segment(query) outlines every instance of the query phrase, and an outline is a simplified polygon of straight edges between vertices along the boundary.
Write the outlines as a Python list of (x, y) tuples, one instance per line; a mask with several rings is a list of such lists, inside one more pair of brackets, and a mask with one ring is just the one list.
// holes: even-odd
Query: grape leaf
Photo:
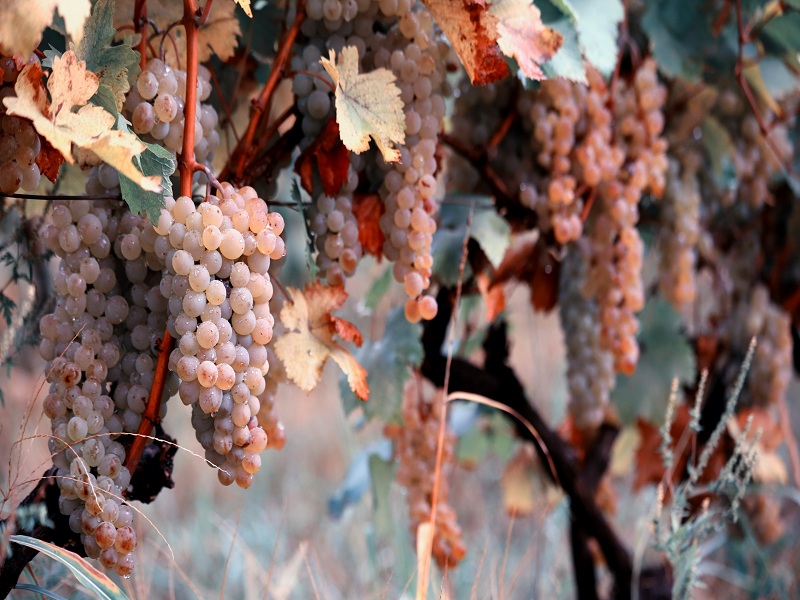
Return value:
[[(144, 142), (146, 149), (134, 158), (134, 164), (144, 175), (157, 177), (161, 182), (161, 192), (155, 192), (144, 189), (124, 175), (120, 174), (120, 185), (122, 196), (133, 214), (146, 214), (153, 224), (157, 224), (161, 209), (165, 207), (165, 196), (172, 196), (173, 190), (170, 177), (175, 171), (177, 167), (175, 156), (168, 150), (161, 145)], [(124, 131), (128, 131), (129, 123), (120, 115), (118, 121), (118, 128)]]
[(577, 31), (573, 22), (566, 18), (561, 18), (555, 21), (545, 23), (561, 34), (563, 41), (562, 45), (553, 57), (541, 67), (547, 78), (562, 77), (578, 83), (587, 83), (586, 72), (584, 60), (579, 44)]
[(403, 387), (409, 375), (409, 368), (420, 365), (423, 357), (423, 350), (420, 340), (421, 328), (419, 324), (411, 324), (405, 318), (403, 308), (395, 308), (387, 315), (385, 331), (381, 339), (374, 341), (367, 341), (355, 354), (357, 360), (364, 366), (368, 373), (367, 381), (372, 398), (367, 404), (359, 404), (343, 379), (340, 383), (340, 390), (344, 408), (348, 413), (358, 406), (363, 406), (366, 418), (377, 417), (386, 422), (400, 422)]
[(636, 371), (631, 376), (619, 375), (613, 397), (623, 423), (630, 424), (639, 416), (653, 423), (659, 423), (666, 411), (672, 379), (677, 377), (680, 383), (685, 383), (693, 380), (696, 374), (695, 355), (681, 331), (681, 318), (662, 296), (658, 295), (649, 300), (640, 314), (640, 322), (641, 328), (639, 336), (642, 352)]
[(380, 226), (380, 219), (385, 211), (385, 206), (377, 193), (360, 193), (356, 192), (353, 196), (353, 213), (357, 220), (359, 233), (359, 241), (364, 252), (380, 259), (382, 255), (385, 236)]
[(64, 21), (66, 32), (76, 42), (80, 42), (83, 35), (84, 23), (91, 13), (91, 0), (3, 0), (0, 4), (0, 37), (5, 53), (16, 54), (27, 57), (35, 50), (39, 43), (43, 32), (53, 21), (56, 8)]
[(521, 446), (515, 454), (506, 464), (500, 482), (505, 510), (510, 514), (514, 514), (518, 516), (526, 516), (532, 514), (536, 506), (534, 494), (535, 478), (534, 464), (537, 459), (530, 443)]
[(46, 138), (41, 138), (41, 147), (40, 152), (36, 159), (36, 163), (40, 170), (41, 174), (48, 178), (51, 182), (55, 183), (59, 173), (60, 167), (64, 160), (63, 155), (52, 146)]
[(497, 18), (497, 45), (506, 56), (515, 58), (522, 73), (529, 79), (542, 80), (545, 76), (540, 65), (549, 60), (559, 49), (563, 41), (561, 34), (542, 23), (540, 11), (527, 0), (494, 0), (489, 10), (489, 14)]
[(375, 456), (385, 462), (392, 460), (392, 444), (387, 438), (381, 438), (358, 451), (351, 461), (341, 483), (328, 499), (328, 514), (335, 519), (340, 518), (348, 506), (356, 504), (370, 487), (371, 481), (371, 457)]
[(542, 23), (539, 10), (527, 0), (497, 0), (490, 4), (480, 0), (425, 0), (426, 5), (457, 53), (473, 85), (484, 85), (501, 79), (510, 73), (503, 55), (516, 59), (523, 74), (531, 79), (540, 80), (545, 78), (540, 66), (554, 55), (561, 43), (561, 34)]
[(334, 334), (346, 341), (350, 341), (360, 346), (363, 340), (354, 325), (330, 314), (343, 304), (347, 297), (344, 286), (323, 286), (318, 279), (303, 290), (288, 288), (292, 300), (285, 303), (280, 313), (280, 319), (287, 330), (274, 345), (276, 353), (286, 368), (287, 376), (306, 392), (312, 391), (320, 380), (324, 364), (329, 357), (334, 360), (346, 375), (351, 390), (361, 399), (366, 401), (369, 396), (366, 371), (347, 349), (333, 339)]
[[(233, 0), (215, 0), (207, 21), (200, 27), (198, 35), (198, 57), (200, 62), (205, 62), (214, 54), (224, 61), (232, 57), (236, 49), (241, 32), (240, 23), (235, 14), (236, 5)], [(181, 21), (183, 14), (183, 3), (172, 0), (147, 0), (148, 15), (162, 32), (172, 24)], [(184, 27), (180, 25), (170, 29), (175, 41), (174, 45), (168, 40), (164, 46), (166, 62), (175, 68), (179, 63), (185, 70), (186, 60), (186, 37)], [(135, 0), (117, 0), (114, 21), (114, 26), (118, 29), (129, 22), (134, 10)], [(161, 37), (155, 35), (154, 39), (160, 42)], [(179, 57), (174, 53), (177, 46)]]
[(646, 11), (641, 22), (642, 26), (649, 38), (653, 54), (661, 71), (670, 77), (679, 77), (692, 81), (700, 80), (703, 72), (704, 40), (711, 38), (708, 23), (708, 11), (699, 3), (694, 0), (677, 1), (673, 0), (653, 0), (647, 4)]
[(397, 162), (401, 154), (392, 144), (401, 144), (405, 142), (403, 103), (400, 97), (400, 91), (395, 82), (395, 76), (391, 71), (381, 68), (362, 74), (358, 74), (358, 51), (355, 46), (344, 46), (337, 62), (335, 50), (331, 50), (329, 59), (321, 58), (320, 62), (331, 77), (335, 86), (336, 119), (339, 126), (341, 139), (348, 149), (358, 154), (369, 149), (369, 138), (372, 137), (386, 162)]
[(324, 193), (329, 196), (336, 196), (347, 181), (351, 155), (340, 139), (339, 128), (336, 120), (330, 119), (325, 128), (312, 144), (302, 151), (295, 163), (295, 172), (300, 176), (303, 187), (309, 194), (313, 194), (313, 185), (314, 165), (321, 180)]
[[(54, 58), (52, 71), (47, 84), (51, 98), (51, 105), (47, 107), (41, 83), (41, 68), (34, 64), (30, 65), (23, 70), (15, 85), (16, 97), (6, 97), (3, 101), (9, 113), (30, 119), (37, 131), (44, 137), (71, 163), (75, 162), (72, 151), (72, 143), (80, 148), (93, 151), (99, 158), (109, 164), (144, 188), (156, 192), (161, 190), (160, 182), (155, 178), (145, 177), (137, 170), (132, 161), (133, 157), (144, 150), (145, 146), (136, 136), (129, 133), (112, 129), (116, 122), (115, 118), (103, 108), (87, 104), (90, 98), (98, 91), (98, 76), (87, 70), (84, 62), (78, 60), (74, 52), (70, 50), (61, 57)], [(80, 107), (77, 112), (72, 112), (75, 107)]]
[(568, 4), (575, 17), (579, 41), (585, 57), (603, 74), (607, 76), (613, 72), (616, 66), (618, 53), (617, 39), (618, 35), (618, 28), (624, 16), (624, 8), (621, 0), (607, 0), (600, 2), (593, 0), (564, 0), (564, 4)]
[(113, 0), (99, 0), (85, 25), (83, 40), (73, 49), (78, 59), (86, 63), (86, 68), (99, 76), (100, 86), (108, 86), (114, 97), (117, 109), (121, 110), (126, 94), (130, 88), (129, 77), (139, 75), (139, 54), (131, 48), (132, 36), (127, 36), (120, 44), (112, 45), (116, 31), (113, 26), (114, 4)]
[[(474, 207), (470, 232), (470, 237), (478, 242), (491, 264), (495, 267), (499, 266), (510, 243), (510, 227), (495, 211), (487, 209), (491, 206), (489, 199), (479, 197), (459, 196), (460, 203), (444, 203), (440, 212), (440, 224), (433, 236), (432, 251), (434, 258), (434, 271), (445, 285), (453, 285), (457, 282), (459, 265), (463, 251), (463, 244), (471, 206)], [(471, 272), (468, 264), (464, 275), (467, 279)], [(464, 200), (472, 202), (472, 206), (465, 204)]]
[(237, 4), (241, 7), (248, 17), (252, 18), (253, 16), (250, 0), (235, 0)]

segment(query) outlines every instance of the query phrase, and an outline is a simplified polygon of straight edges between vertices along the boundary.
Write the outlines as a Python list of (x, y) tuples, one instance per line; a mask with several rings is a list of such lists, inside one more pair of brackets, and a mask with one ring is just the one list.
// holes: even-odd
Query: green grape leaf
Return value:
[[(120, 174), (120, 185), (122, 196), (134, 214), (146, 214), (153, 224), (157, 223), (161, 209), (165, 207), (165, 197), (173, 195), (172, 184), (170, 177), (175, 171), (177, 164), (175, 157), (166, 149), (160, 145), (143, 142), (146, 147), (142, 153), (134, 157), (133, 161), (136, 167), (146, 176), (153, 176), (160, 177), (162, 190), (158, 193), (145, 190), (124, 175)], [(129, 123), (120, 115), (117, 120), (117, 128), (124, 131), (129, 131)]]
[(692, 382), (696, 374), (696, 365), (694, 353), (682, 332), (680, 317), (668, 302), (660, 294), (648, 300), (639, 318), (641, 328), (639, 336), (641, 355), (636, 371), (630, 376), (619, 375), (613, 397), (623, 424), (633, 424), (638, 416), (652, 423), (661, 422), (666, 411), (672, 379), (677, 377), (680, 383)]
[(128, 600), (128, 596), (121, 591), (114, 582), (83, 558), (74, 553), (47, 542), (42, 541), (32, 537), (21, 535), (12, 535), (9, 540), (15, 543), (35, 549), (64, 565), (73, 573), (80, 583), (102, 600)]
[[(506, 221), (497, 214), (488, 198), (475, 196), (450, 196), (459, 202), (444, 203), (440, 211), (440, 222), (432, 243), (432, 253), (434, 260), (433, 271), (444, 285), (455, 285), (458, 279), (459, 267), (463, 253), (463, 245), (470, 213), (472, 210), (472, 221), (469, 234), (480, 246), (493, 266), (499, 266), (510, 243), (510, 228)], [(471, 271), (467, 264), (464, 277), (470, 277)]]
[(619, 26), (624, 16), (624, 8), (621, 0), (562, 0), (561, 4), (569, 8), (574, 15), (577, 28), (578, 38), (585, 57), (592, 64), (605, 76), (609, 76), (614, 70), (616, 66), (618, 53), (617, 39)]
[(578, 33), (573, 22), (566, 18), (561, 18), (555, 21), (544, 22), (562, 35), (563, 42), (560, 48), (550, 61), (543, 65), (543, 71), (548, 78), (562, 77), (578, 83), (586, 83), (586, 69), (578, 38)]
[(409, 367), (420, 366), (423, 356), (423, 349), (420, 341), (421, 325), (407, 322), (402, 308), (395, 308), (388, 314), (383, 338), (376, 341), (366, 341), (353, 355), (367, 372), (367, 383), (370, 390), (370, 399), (366, 402), (359, 401), (351, 390), (345, 377), (340, 378), (340, 392), (345, 411), (349, 413), (357, 407), (361, 407), (367, 419), (376, 417), (385, 422), (400, 421), (403, 387), (409, 375)]
[(374, 455), (382, 461), (390, 461), (392, 457), (392, 443), (387, 439), (383, 438), (359, 450), (352, 459), (341, 483), (328, 499), (328, 514), (335, 519), (340, 519), (346, 508), (359, 502), (371, 485), (370, 460)]
[(55, 58), (61, 57), (62, 53), (51, 45), (50, 44), (49, 49), (43, 51), (45, 58), (41, 62), (42, 68), (53, 69), (53, 62)]
[(139, 75), (139, 55), (131, 46), (132, 36), (126, 36), (120, 44), (112, 45), (116, 30), (113, 25), (114, 7), (114, 0), (98, 0), (84, 28), (84, 37), (74, 50), (79, 60), (86, 62), (86, 68), (99, 76), (100, 85), (106, 85), (111, 91), (116, 103), (117, 110), (121, 110), (126, 94), (130, 90), (129, 75)]
[(374, 310), (380, 301), (386, 294), (390, 288), (393, 280), (392, 268), (390, 267), (385, 269), (381, 275), (373, 282), (365, 297), (365, 305), (367, 309)]
[(790, 58), (797, 54), (800, 50), (800, 13), (794, 12), (788, 12), (783, 15), (774, 18), (767, 22), (760, 35), (768, 41), (778, 46), (781, 51)]
[(703, 4), (694, 0), (654, 0), (647, 3), (647, 8), (641, 23), (650, 40), (652, 52), (661, 71), (670, 77), (678, 77), (692, 81), (698, 81), (703, 73), (704, 62), (708, 49), (708, 40), (713, 39), (718, 53), (721, 46), (718, 39), (712, 37), (708, 13)]
[(373, 503), (373, 523), (378, 534), (382, 536), (390, 536), (395, 526), (390, 503), (390, 496), (391, 484), (395, 480), (396, 466), (393, 460), (385, 460), (380, 454), (372, 454), (369, 458), (369, 470)]
[(457, 456), (459, 463), (466, 463), (474, 465), (482, 463), (488, 456), (493, 455), (505, 461), (510, 458), (516, 445), (517, 437), (513, 427), (508, 419), (496, 410), (486, 413), (476, 411), (477, 416), (469, 429), (459, 436), (457, 447)]
[(701, 124), (702, 141), (710, 160), (712, 171), (716, 184), (722, 189), (733, 189), (736, 185), (736, 174), (734, 165), (735, 145), (727, 129), (715, 118), (708, 115)]

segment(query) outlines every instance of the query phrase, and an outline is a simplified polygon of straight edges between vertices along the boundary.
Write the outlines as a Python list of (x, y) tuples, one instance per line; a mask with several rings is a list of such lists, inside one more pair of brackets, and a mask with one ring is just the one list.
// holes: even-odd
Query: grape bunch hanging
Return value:
[[(588, 55), (580, 58), (582, 76), (547, 76), (562, 39), (530, 4), (524, 17), (541, 26), (537, 59), (501, 37), (509, 24), (487, 7), (443, 15), (441, 3), (404, 0), (309, 0), (290, 13), (267, 82), (252, 100), (251, 119), (244, 132), (219, 92), (218, 75), (197, 54), (221, 50), (199, 39), (210, 13), (200, 7), (166, 26), (155, 17), (124, 15), (125, 28), (136, 30), (138, 54), (116, 81), (105, 72), (87, 72), (91, 50), (79, 44), (59, 56), (0, 54), (0, 193), (25, 196), (53, 173), (54, 156), (87, 169), (84, 198), (49, 202), (40, 240), (57, 258), (53, 283), (57, 302), (38, 324), (50, 391), (44, 401), (62, 513), (87, 555), (121, 576), (131, 575), (137, 538), (130, 498), (132, 477), (153, 425), (164, 417), (171, 398), (184, 404), (205, 458), (223, 484), (250, 488), (266, 448), (280, 449), (287, 441), (278, 410), (278, 386), (289, 381), (309, 390), (304, 364), (291, 364), (275, 337), (305, 335), (303, 352), (321, 364), (330, 356), (354, 379), (353, 357), (336, 340), (361, 341), (353, 325), (331, 315), (367, 253), (388, 264), (406, 321), (429, 326), (439, 312), (436, 296), (454, 277), (434, 263), (441, 210), (475, 196), (489, 197), (515, 237), (534, 232), (536, 242), (513, 276), (550, 299), (543, 308), (557, 308), (565, 340), (570, 418), (588, 441), (612, 413), (617, 376), (633, 375), (641, 359), (639, 314), (656, 288), (673, 305), (686, 335), (696, 343), (713, 339), (712, 365), (743, 354), (754, 335), (761, 339), (744, 397), (749, 408), (775, 408), (785, 399), (792, 363), (791, 299), (780, 298), (788, 284), (767, 271), (775, 239), (754, 225), (773, 217), (778, 179), (793, 156), (786, 116), (796, 112), (796, 98), (755, 115), (743, 91), (726, 83), (688, 85), (659, 75), (657, 58), (628, 48), (612, 68), (599, 69)], [(467, 547), (448, 499), (448, 483), (435, 481), (438, 430), (447, 412), (441, 398), (412, 379), (403, 390), (402, 417), (383, 430), (394, 446), (398, 483), (407, 489), (413, 533), (436, 514), (433, 555), (442, 569), (457, 566)], [(304, 300), (282, 290), (276, 272), (287, 246), (284, 218), (271, 208), (272, 189), (293, 159), (307, 197), (298, 189), (294, 203), (304, 222), (309, 268), (331, 296), (305, 309), (308, 323), (297, 318)], [(468, 268), (458, 275), (465, 294), (488, 293), (480, 285), (502, 285), (502, 270), (481, 247), (480, 232), (467, 236)], [(490, 49), (463, 43), (450, 18), (491, 24)], [(707, 131), (731, 141), (725, 163), (710, 151)], [(443, 440), (444, 467), (455, 465), (454, 436), (448, 431)], [(654, 248), (657, 272), (648, 290), (645, 256)], [(132, 40), (119, 34), (106, 48), (133, 51)], [(62, 83), (80, 75), (87, 94), (82, 98)], [(274, 97), (279, 84), (291, 98), (281, 113)], [(507, 58), (513, 58), (528, 86), (508, 74)], [(787, 243), (778, 253), (787, 261), (800, 251)], [(720, 161), (734, 174), (717, 172)]]

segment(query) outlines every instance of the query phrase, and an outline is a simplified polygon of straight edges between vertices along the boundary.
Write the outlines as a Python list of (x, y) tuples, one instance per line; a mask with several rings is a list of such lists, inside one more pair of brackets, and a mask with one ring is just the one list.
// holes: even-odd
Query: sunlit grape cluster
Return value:
[(600, 208), (591, 224), (590, 233), (590, 263), (584, 293), (598, 301), (602, 326), (601, 344), (613, 354), (615, 371), (630, 374), (636, 367), (639, 356), (639, 346), (636, 338), (639, 327), (636, 315), (644, 306), (644, 292), (642, 280), (642, 266), (644, 246), (638, 231), (639, 204), (646, 193), (659, 197), (664, 191), (667, 164), (666, 154), (667, 142), (662, 136), (663, 122), (662, 108), (666, 99), (666, 89), (659, 83), (655, 62), (649, 58), (639, 66), (630, 84), (620, 81), (614, 91), (614, 125), (613, 144), (624, 151), (624, 162), (615, 179), (602, 184), (597, 191)]
[(179, 395), (184, 404), (192, 406), (192, 423), (208, 460), (218, 467), (219, 480), (227, 486), (235, 481), (241, 488), (249, 487), (261, 464), (259, 453), (267, 447), (268, 437), (256, 418), (261, 408), (259, 396), (265, 393), (270, 365), (266, 346), (272, 338), (274, 321), (269, 305), (273, 290), (268, 271), (271, 261), (285, 256), (285, 246), (281, 236), (284, 226), (282, 215), (269, 212), (266, 204), (250, 186), (238, 189), (224, 183), (217, 196), (209, 196), (197, 206), (187, 197), (169, 200), (156, 226), (156, 252), (165, 259), (167, 268), (161, 280), (161, 290), (169, 299), (168, 332), (178, 341), (169, 359), (169, 368), (180, 377)]
[[(412, 377), (407, 381), (403, 391), (402, 424), (390, 424), (385, 427), (385, 435), (394, 442), (394, 456), (398, 463), (397, 481), (406, 488), (412, 534), (416, 536), (418, 525), (431, 519), (432, 492), (435, 481), (434, 475), (440, 424), (444, 402), (444, 397), (440, 390), (436, 390), (424, 385), (421, 379)], [(455, 567), (467, 553), (455, 513), (448, 503), (449, 487), (447, 478), (444, 474), (455, 463), (455, 436), (448, 428), (443, 440), (442, 475), (440, 479), (437, 499), (435, 531), (433, 537), (432, 555), (441, 569)]]
[[(51, 389), (44, 402), (44, 413), (51, 419), (53, 432), (49, 445), (54, 457), (60, 491), (59, 508), (68, 517), (71, 529), (80, 535), (87, 555), (98, 560), (105, 567), (125, 576), (131, 573), (136, 542), (131, 509), (123, 502), (132, 476), (124, 464), (127, 450), (116, 438), (120, 433), (137, 431), (152, 388), (158, 341), (165, 328), (167, 302), (158, 289), (163, 263), (154, 253), (155, 232), (148, 220), (132, 214), (122, 201), (75, 201), (55, 201), (47, 224), (41, 233), (45, 246), (61, 258), (54, 282), (57, 298), (55, 310), (40, 320), (40, 355), (50, 363), (47, 371)], [(164, 399), (176, 390), (176, 381), (170, 378), (165, 385)], [(161, 403), (161, 418), (166, 412), (166, 403)]]
[[(41, 142), (38, 134), (29, 120), (8, 114), (2, 99), (15, 96), (14, 85), (22, 69), (25, 65), (11, 57), (0, 54), (0, 125), (0, 193), (13, 194), (19, 190), (32, 191), (40, 184), (40, 169), (36, 162), (41, 149)], [(34, 54), (28, 64), (39, 61)]]

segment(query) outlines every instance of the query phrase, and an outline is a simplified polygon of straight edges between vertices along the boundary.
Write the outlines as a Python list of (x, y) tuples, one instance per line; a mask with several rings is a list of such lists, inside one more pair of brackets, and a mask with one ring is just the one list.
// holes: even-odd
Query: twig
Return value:
[(302, 0), (297, 5), (297, 14), (293, 23), (282, 40), (274, 61), (272, 70), (269, 77), (257, 99), (253, 104), (247, 130), (231, 155), (231, 159), (221, 175), (221, 179), (226, 180), (233, 176), (237, 180), (241, 180), (249, 161), (252, 157), (251, 151), (254, 138), (262, 117), (269, 114), (269, 110), (273, 96), (289, 59), (294, 42), (299, 32), (306, 15)]
[(737, 26), (737, 58), (735, 68), (735, 77), (745, 96), (751, 108), (753, 114), (758, 124), (761, 133), (767, 145), (774, 155), (779, 164), (785, 169), (787, 173), (793, 173), (792, 165), (784, 159), (778, 147), (770, 135), (770, 131), (765, 122), (763, 116), (750, 87), (744, 75), (744, 46), (749, 40), (748, 36), (745, 30), (743, 21), (741, 0), (735, 0), (735, 10)]
[(213, 0), (207, 0), (199, 20), (198, 26), (200, 27), (204, 26), (207, 22), (213, 5)]
[(147, 37), (146, 33), (147, 15), (146, 0), (135, 0), (133, 20), (135, 32), (140, 34), (140, 39), (138, 45), (138, 50), (140, 54), (140, 68), (144, 71), (146, 65), (147, 45)]

